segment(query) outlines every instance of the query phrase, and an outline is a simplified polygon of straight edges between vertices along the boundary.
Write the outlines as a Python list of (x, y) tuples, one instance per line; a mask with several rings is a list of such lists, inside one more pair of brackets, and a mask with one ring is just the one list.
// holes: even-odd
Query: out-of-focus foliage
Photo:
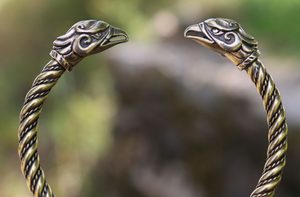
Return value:
[(300, 26), (298, 25), (300, 22), (300, 1), (294, 0), (288, 0), (284, 1), (276, 0), (267, 1), (253, 0), (246, 1), (241, 8), (240, 13), (243, 20), (251, 28), (267, 42), (268, 42), (271, 49), (272, 47), (274, 52), (292, 53), (293, 55), (299, 54), (300, 48)]
[[(0, 142), (0, 196), (30, 196), (20, 171), (17, 153), (17, 140), (18, 114), (26, 92), (29, 88), (34, 77), (49, 59), (48, 53), (56, 36), (64, 32), (74, 23), (80, 20), (92, 18), (104, 20), (127, 31), (132, 41), (147, 42), (152, 44), (160, 41), (159, 32), (162, 28), (173, 29), (176, 35), (181, 35), (185, 26), (202, 20), (208, 17), (227, 17), (234, 18), (245, 26), (274, 53), (281, 51), (285, 54), (298, 53), (300, 48), (300, 4), (298, 0), (273, 1), (250, 0), (150, 0), (28, 0), (24, 1), (12, 0), (0, 0), (0, 92), (0, 129), (1, 133)], [(107, 66), (106, 52), (100, 55), (94, 56), (80, 63), (71, 74), (66, 73), (49, 98), (40, 122), (40, 151), (42, 155), (42, 163), (53, 187), (59, 196), (77, 196), (82, 186), (90, 181), (87, 176), (88, 169), (94, 166), (96, 160), (107, 153), (113, 142), (111, 133), (114, 117), (118, 108), (113, 79)]]

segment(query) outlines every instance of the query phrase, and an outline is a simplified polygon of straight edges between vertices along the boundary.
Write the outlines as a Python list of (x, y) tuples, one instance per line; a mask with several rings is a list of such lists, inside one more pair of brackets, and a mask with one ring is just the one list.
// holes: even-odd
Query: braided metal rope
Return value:
[(27, 184), (30, 190), (33, 192), (34, 196), (53, 197), (54, 195), (51, 189), (46, 180), (44, 172), (40, 164), (40, 158), (38, 152), (38, 146), (37, 129), (39, 116), (42, 110), (43, 103), (47, 98), (50, 91), (55, 84), (65, 71), (66, 70), (55, 61), (51, 60), (44, 68), (41, 72), (35, 79), (30, 90), (26, 95), (24, 105), (20, 113), (20, 123), (18, 137), (19, 135), (19, 145), (18, 152), (21, 159), (21, 169), (24, 175), (27, 180)]
[(71, 71), (73, 67), (85, 57), (90, 56), (88, 55), (99, 53), (115, 45), (128, 41), (128, 37), (126, 33), (120, 29), (114, 27), (103, 21), (91, 20), (84, 21), (80, 21), (72, 26), (67, 32), (67, 33), (59, 37), (54, 41), (52, 50), (49, 55), (53, 58), (46, 65), (41, 72), (35, 79), (30, 90), (27, 94), (22, 108), (20, 114), (20, 125), (18, 131), (19, 144), (18, 151), (21, 162), (21, 170), (27, 181), (27, 186), (34, 195), (36, 197), (53, 197), (54, 194), (46, 180), (45, 175), (40, 163), (40, 158), (38, 152), (38, 140), (37, 129), (39, 116), (42, 110), (43, 103), (47, 98), (50, 91), (55, 85), (59, 79), (66, 70)]
[(267, 115), (267, 120), (269, 129), (268, 136), (268, 140), (267, 159), (263, 171), (262, 175), (254, 191), (252, 192), (251, 197), (257, 197), (274, 196), (276, 187), (277, 187), (281, 179), (282, 171), (286, 163), (287, 139), (288, 128), (287, 125), (285, 112), (280, 96), (279, 92), (274, 83), (271, 76), (267, 73), (266, 69), (261, 62), (258, 60), (249, 67), (246, 70), (249, 75), (256, 86), (258, 92), (261, 96), (263, 100), (264, 107), (266, 111)]

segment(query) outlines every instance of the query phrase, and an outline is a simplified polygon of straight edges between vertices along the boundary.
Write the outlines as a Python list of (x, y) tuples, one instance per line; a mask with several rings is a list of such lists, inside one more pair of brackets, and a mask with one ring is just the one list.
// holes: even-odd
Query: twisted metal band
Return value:
[(50, 54), (53, 59), (48, 62), (41, 72), (35, 79), (30, 90), (27, 94), (22, 108), (20, 114), (20, 125), (18, 131), (19, 144), (18, 151), (21, 162), (21, 170), (27, 181), (27, 186), (34, 195), (36, 197), (54, 197), (52, 190), (46, 180), (45, 175), (40, 163), (40, 157), (38, 153), (38, 140), (37, 131), (38, 121), (42, 108), (43, 104), (51, 90), (66, 70), (70, 70), (81, 60), (85, 57), (92, 54), (98, 53), (120, 43), (126, 42), (128, 38), (125, 32), (102, 21), (89, 20), (87, 21), (81, 21), (72, 26), (70, 30), (66, 34), (59, 37), (54, 41), (53, 49)]
[(286, 163), (286, 153), (288, 145), (287, 142), (287, 137), (288, 129), (287, 125), (285, 112), (280, 96), (279, 92), (271, 76), (267, 73), (266, 69), (262, 63), (258, 60), (249, 67), (246, 70), (251, 79), (256, 86), (258, 92), (261, 96), (263, 100), (263, 104), (267, 114), (267, 119), (269, 131), (268, 132), (268, 141), (267, 158), (264, 167), (262, 175), (254, 191), (252, 192), (251, 197), (275, 196), (275, 190), (281, 180), (282, 171)]
[(51, 60), (44, 68), (34, 81), (32, 87), (26, 95), (24, 105), (20, 113), (19, 140), (19, 146), (18, 151), (21, 161), (21, 169), (24, 175), (27, 180), (27, 184), (29, 188), (34, 194), (36, 196), (50, 197), (54, 196), (50, 186), (49, 185), (46, 180), (44, 172), (40, 165), (40, 158), (38, 152), (38, 144), (37, 131), (38, 121), (42, 108), (44, 102), (47, 98), (50, 91), (55, 85), (59, 79), (66, 70), (55, 61)]
[(267, 158), (264, 166), (262, 175), (260, 178), (256, 187), (250, 196), (253, 197), (271, 197), (275, 195), (275, 190), (281, 181), (283, 169), (286, 163), (286, 154), (288, 145), (287, 138), (288, 129), (287, 125), (285, 112), (278, 89), (276, 87), (272, 78), (267, 72), (265, 67), (258, 58), (260, 54), (257, 48), (257, 42), (251, 35), (247, 34), (239, 24), (233, 20), (221, 18), (212, 18), (198, 24), (192, 25), (187, 28), (185, 32), (185, 37), (191, 39), (204, 46), (217, 52), (231, 60), (240, 70), (245, 70), (251, 78), (263, 100), (264, 108), (267, 114), (268, 132), (268, 141)]

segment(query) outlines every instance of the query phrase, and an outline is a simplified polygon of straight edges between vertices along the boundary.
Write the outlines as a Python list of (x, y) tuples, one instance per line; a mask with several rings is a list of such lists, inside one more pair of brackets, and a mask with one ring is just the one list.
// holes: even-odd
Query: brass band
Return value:
[(60, 54), (54, 50), (51, 50), (50, 55), (53, 59), (54, 60), (60, 65), (65, 68), (65, 70), (71, 71), (73, 66), (69, 64), (69, 62)]

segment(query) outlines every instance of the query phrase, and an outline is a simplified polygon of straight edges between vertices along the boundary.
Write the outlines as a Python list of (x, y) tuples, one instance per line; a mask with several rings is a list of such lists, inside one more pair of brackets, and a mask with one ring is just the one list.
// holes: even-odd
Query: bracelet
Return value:
[(54, 197), (54, 193), (46, 180), (44, 172), (40, 164), (40, 158), (38, 152), (38, 145), (37, 128), (39, 116), (42, 110), (42, 106), (52, 88), (65, 71), (66, 70), (71, 71), (73, 67), (85, 57), (89, 55), (99, 53), (115, 45), (128, 41), (128, 37), (126, 33), (120, 29), (114, 27), (103, 21), (89, 20), (81, 21), (73, 25), (67, 32), (67, 33), (59, 37), (54, 41), (52, 50), (50, 54), (52, 58), (45, 66), (40, 73), (35, 79), (31, 88), (26, 95), (24, 103), (20, 113), (20, 125), (18, 131), (19, 146), (18, 147), (18, 153), (21, 160), (21, 170), (27, 181), (27, 186), (36, 197)]
[(288, 130), (285, 112), (280, 96), (280, 94), (272, 78), (267, 72), (265, 67), (259, 59), (258, 43), (252, 36), (246, 33), (238, 23), (232, 20), (221, 18), (212, 18), (198, 24), (189, 26), (185, 31), (184, 36), (195, 41), (200, 44), (221, 54), (221, 55), (226, 57), (236, 65), (241, 70), (245, 70), (251, 78), (263, 100), (264, 108), (267, 114), (268, 132), (268, 141), (267, 158), (264, 166), (262, 175), (260, 178), (256, 187), (250, 196), (253, 197), (270, 197), (275, 195), (275, 190), (279, 184), (282, 177), (281, 175), (286, 162), (287, 142), (287, 134)]
[[(85, 57), (92, 54), (99, 53), (115, 45), (128, 41), (128, 37), (125, 32), (102, 21), (89, 20), (78, 22), (69, 29), (66, 34), (59, 37), (54, 41), (52, 50), (49, 55), (53, 58), (46, 65), (34, 81), (31, 88), (25, 98), (24, 104), (20, 114), (20, 124), (18, 132), (19, 142), (18, 154), (21, 160), (21, 170), (27, 181), (27, 185), (34, 195), (38, 197), (42, 196), (53, 197), (54, 193), (46, 180), (44, 172), (41, 167), (38, 151), (37, 125), (42, 106), (52, 88), (63, 74), (65, 70), (71, 71), (73, 67)], [(216, 51), (230, 60), (241, 70), (245, 70), (251, 78), (263, 100), (264, 107), (267, 113), (267, 121), (269, 130), (268, 135), (268, 142), (267, 159), (265, 163), (262, 175), (250, 197), (259, 197), (274, 196), (277, 187), (281, 179), (281, 174), (286, 162), (287, 140), (287, 134), (288, 130), (287, 126), (285, 113), (279, 93), (272, 78), (267, 72), (265, 67), (258, 58), (260, 54), (257, 47), (257, 41), (251, 36), (245, 32), (239, 24), (234, 21), (227, 19), (218, 18), (216, 19), (209, 19), (204, 22), (194, 25), (188, 27), (185, 32), (185, 37), (192, 39), (204, 46)]]

